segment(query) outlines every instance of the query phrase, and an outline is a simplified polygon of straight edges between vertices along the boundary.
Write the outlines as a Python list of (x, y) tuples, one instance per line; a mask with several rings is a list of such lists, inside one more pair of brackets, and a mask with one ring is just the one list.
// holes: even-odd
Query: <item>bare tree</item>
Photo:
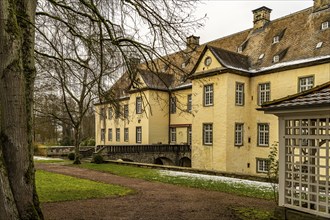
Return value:
[[(68, 40), (76, 38), (67, 54), (62, 46), (62, 51), (58, 51), (54, 48), (61, 48), (61, 44), (56, 44), (50, 48), (45, 47), (37, 41), (38, 54), (49, 58), (56, 72), (50, 73), (60, 75), (59, 80), (64, 83), (65, 87), (60, 89), (66, 94), (77, 94), (74, 90), (64, 88), (69, 84), (74, 84), (70, 74), (82, 73), (78, 86), (81, 81), (86, 83), (85, 78), (90, 79), (98, 71), (99, 85), (106, 72), (114, 69), (106, 67), (106, 61), (118, 56), (128, 68), (130, 74), (132, 72), (127, 64), (132, 52), (137, 53), (148, 66), (155, 64), (151, 60), (164, 55), (169, 51), (173, 52), (180, 46), (190, 30), (195, 27), (189, 14), (195, 1), (183, 0), (156, 0), (152, 1), (134, 0), (47, 0), (38, 2), (40, 10), (36, 12), (37, 0), (23, 0), (19, 1), (7, 0), (1, 0), (0, 5), (0, 105), (0, 219), (39, 219), (43, 218), (38, 202), (35, 186), (33, 161), (32, 134), (32, 117), (33, 91), (36, 69), (35, 71), (34, 58), (35, 30), (46, 40), (54, 34), (52, 26), (45, 25), (35, 28), (35, 14), (39, 23), (39, 17), (46, 17), (55, 21), (68, 31), (62, 33)], [(98, 59), (92, 58), (93, 50), (86, 49), (91, 43), (98, 53)], [(82, 114), (84, 110), (80, 109), (76, 112), (72, 113), (70, 117), (74, 118), (76, 114)], [(89, 103), (89, 95), (84, 94), (86, 99), (79, 99)], [(104, 56), (107, 49), (114, 56)], [(96, 32), (95, 36), (91, 33), (89, 27)], [(73, 50), (76, 54), (73, 60), (71, 56)], [(96, 93), (103, 93), (100, 86)], [(147, 27), (141, 33), (140, 27)], [(51, 6), (45, 11), (43, 6)], [(87, 86), (85, 90), (94, 90)], [(54, 43), (51, 39), (48, 43)]]

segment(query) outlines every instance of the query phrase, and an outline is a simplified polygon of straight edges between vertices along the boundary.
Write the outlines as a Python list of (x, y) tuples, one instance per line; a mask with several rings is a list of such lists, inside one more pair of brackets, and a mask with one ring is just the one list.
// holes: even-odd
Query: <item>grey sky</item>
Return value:
[(251, 28), (253, 25), (253, 21), (252, 10), (256, 9), (262, 6), (265, 6), (272, 9), (271, 16), (271, 20), (274, 20), (278, 18), (301, 10), (313, 6), (313, 0), (252, 0), (254, 1), (247, 0), (201, 0), (201, 2), (198, 6), (196, 12), (196, 16), (201, 17), (206, 14), (208, 18), (205, 21), (205, 26), (201, 29), (197, 30), (193, 35), (200, 36), (200, 43), (208, 42), (216, 39), (225, 36)]

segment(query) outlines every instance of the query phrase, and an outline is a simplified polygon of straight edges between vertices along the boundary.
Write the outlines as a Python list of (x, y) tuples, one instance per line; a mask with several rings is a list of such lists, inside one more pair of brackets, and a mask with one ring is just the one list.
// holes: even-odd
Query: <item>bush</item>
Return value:
[(102, 156), (98, 154), (94, 155), (93, 156), (93, 162), (97, 164), (102, 164), (104, 161)]
[(89, 139), (87, 143), (87, 146), (95, 146), (95, 144), (96, 144), (94, 139)]
[(68, 154), (68, 159), (70, 160), (74, 160), (75, 158), (75, 154), (71, 152), (71, 153)]

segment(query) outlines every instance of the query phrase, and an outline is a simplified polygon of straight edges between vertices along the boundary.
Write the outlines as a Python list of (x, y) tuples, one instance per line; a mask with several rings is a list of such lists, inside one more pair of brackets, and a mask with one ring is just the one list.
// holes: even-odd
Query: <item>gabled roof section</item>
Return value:
[(131, 91), (143, 89), (166, 90), (165, 91), (169, 90), (174, 80), (174, 76), (173, 74), (159, 73), (152, 72), (148, 70), (143, 70), (139, 69), (137, 73), (137, 76), (141, 76), (141, 78), (143, 81), (143, 83), (133, 83), (131, 87), (130, 88)]
[(249, 62), (248, 57), (238, 53), (233, 52), (223, 49), (210, 46), (207, 47), (212, 51), (212, 52), (218, 60), (222, 65), (228, 68), (239, 69), (239, 70), (248, 71), (249, 69)]
[(323, 84), (311, 89), (273, 101), (265, 103), (261, 106), (263, 107), (257, 110), (260, 110), (267, 111), (276, 110), (280, 110), (297, 108), (316, 107), (320, 106), (321, 107), (330, 107), (330, 81), (324, 84)]

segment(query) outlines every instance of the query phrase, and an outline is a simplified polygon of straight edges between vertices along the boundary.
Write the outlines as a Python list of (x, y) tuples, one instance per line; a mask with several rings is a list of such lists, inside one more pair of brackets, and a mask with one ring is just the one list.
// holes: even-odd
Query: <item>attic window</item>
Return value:
[(211, 56), (210, 58), (209, 56), (205, 58), (204, 62), (205, 66), (209, 66), (212, 62)]
[(273, 36), (273, 44), (280, 42), (279, 41), (279, 36), (275, 36), (274, 38)]
[(265, 54), (263, 53), (261, 54), (260, 55), (258, 59), (260, 60), (263, 59)]
[(239, 53), (243, 52), (243, 51), (246, 47), (248, 43), (249, 39), (245, 40), (237, 49), (238, 54)]
[(286, 28), (282, 30), (276, 34), (273, 38), (272, 44), (273, 43), (274, 44), (279, 42), (283, 37), (286, 30)]
[(324, 30), (329, 28), (329, 22), (327, 21), (325, 22), (323, 22), (321, 26), (321, 29)]
[(273, 63), (277, 63), (278, 62), (284, 58), (289, 48), (287, 48), (285, 49), (273, 56)]
[(240, 45), (237, 49), (237, 52), (240, 53), (243, 51), (242, 45), (241, 47)]
[(316, 49), (321, 48), (323, 44), (323, 42), (318, 42), (316, 46)]
[(279, 62), (279, 55), (275, 55), (273, 58), (273, 63), (275, 63)]
[(181, 64), (181, 68), (185, 68), (186, 66), (186, 62), (184, 62)]

